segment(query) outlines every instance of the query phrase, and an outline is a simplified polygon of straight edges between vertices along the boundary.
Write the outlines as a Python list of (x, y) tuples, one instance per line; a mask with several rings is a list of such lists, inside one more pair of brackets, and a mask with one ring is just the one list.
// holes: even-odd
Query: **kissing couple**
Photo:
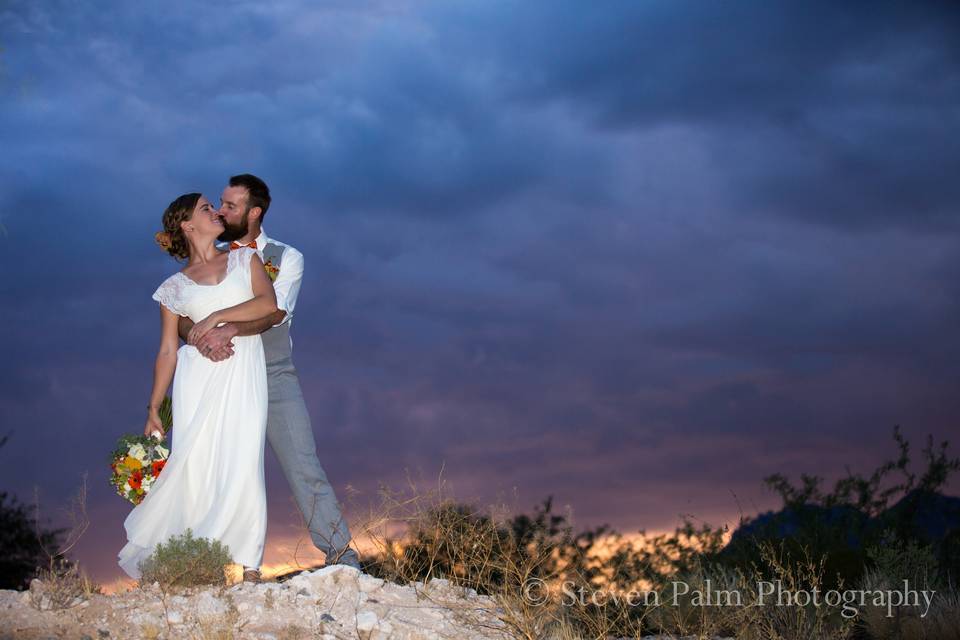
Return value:
[(281, 465), (313, 541), (325, 555), (327, 564), (341, 563), (360, 569), (359, 558), (349, 545), (351, 537), (332, 488), (319, 461), (310, 420), (292, 358), (291, 324), (303, 274), (303, 253), (266, 235), (261, 225), (271, 202), (268, 186), (257, 176), (242, 174), (231, 177), (217, 209), (201, 193), (184, 194), (173, 201), (162, 215), (163, 230), (155, 235), (158, 244), (174, 258), (188, 263), (161, 283), (152, 298), (160, 303), (161, 335), (144, 434), (164, 436), (158, 411), (172, 379), (172, 440), (166, 466), (140, 504), (133, 508), (124, 523), (128, 542), (118, 554), (119, 564), (130, 577), (140, 578), (140, 564), (159, 544), (190, 529), (196, 536), (218, 540), (228, 547), (233, 561), (244, 566), (243, 581), (260, 582), (267, 520), (264, 474), (264, 441), (268, 440)]

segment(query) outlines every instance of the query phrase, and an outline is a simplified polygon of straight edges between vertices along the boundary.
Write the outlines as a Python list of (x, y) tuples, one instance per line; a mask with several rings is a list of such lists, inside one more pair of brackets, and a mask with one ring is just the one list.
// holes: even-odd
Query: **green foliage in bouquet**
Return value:
[(172, 402), (169, 396), (165, 396), (160, 405), (158, 413), (163, 428), (164, 436), (168, 433), (172, 425)]
[(170, 536), (166, 544), (158, 544), (151, 555), (138, 564), (141, 573), (140, 584), (159, 583), (162, 588), (213, 585), (226, 585), (226, 568), (232, 561), (228, 547), (219, 541), (205, 538), (194, 538), (192, 530), (188, 528), (181, 536)]

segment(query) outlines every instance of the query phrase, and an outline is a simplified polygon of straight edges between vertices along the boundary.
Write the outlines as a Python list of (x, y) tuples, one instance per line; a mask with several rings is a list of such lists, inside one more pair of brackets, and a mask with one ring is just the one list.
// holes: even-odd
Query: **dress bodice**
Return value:
[(247, 301), (254, 297), (251, 280), (250, 267), (251, 257), (257, 251), (247, 246), (228, 252), (226, 275), (220, 283), (213, 285), (198, 284), (180, 271), (171, 275), (157, 288), (152, 297), (176, 314), (189, 317), (195, 323), (201, 321), (215, 311)]

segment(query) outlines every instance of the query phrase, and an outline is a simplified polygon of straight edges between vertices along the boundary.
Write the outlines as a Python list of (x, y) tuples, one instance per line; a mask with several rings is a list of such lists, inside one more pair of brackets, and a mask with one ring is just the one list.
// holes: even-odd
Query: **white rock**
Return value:
[(377, 634), (381, 635), (385, 638), (389, 638), (393, 632), (393, 627), (389, 622), (385, 620), (380, 620), (377, 630)]
[(305, 580), (310, 585), (308, 589), (311, 593), (319, 593), (327, 591), (335, 592), (347, 589), (353, 590), (359, 587), (359, 576), (362, 575), (360, 571), (352, 567), (337, 564), (311, 572), (304, 572), (291, 579), (290, 583), (297, 581), (297, 589), (301, 588)]
[(302, 589), (312, 593), (313, 587), (313, 583), (304, 572), (297, 575), (285, 582), (286, 587), (296, 592), (300, 592)]
[(221, 615), (225, 613), (227, 608), (225, 603), (208, 591), (203, 591), (197, 597), (194, 605), (199, 616), (208, 616), (212, 617)]
[(128, 619), (131, 624), (136, 627), (151, 626), (160, 627), (163, 623), (161, 618), (150, 613), (142, 612), (134, 612)]
[(384, 585), (385, 580), (364, 574), (359, 576), (359, 582), (360, 590), (368, 593), (380, 589)]
[(364, 611), (357, 614), (356, 619), (356, 629), (362, 633), (366, 632), (368, 633), (373, 631), (377, 627), (379, 620), (375, 612), (369, 611)]

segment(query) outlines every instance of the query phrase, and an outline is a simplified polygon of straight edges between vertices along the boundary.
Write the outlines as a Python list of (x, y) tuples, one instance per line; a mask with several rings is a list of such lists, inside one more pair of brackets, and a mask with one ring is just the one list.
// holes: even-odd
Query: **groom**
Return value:
[[(292, 342), (289, 331), (303, 273), (303, 255), (295, 248), (266, 236), (261, 226), (271, 200), (268, 187), (260, 178), (249, 174), (232, 176), (222, 194), (220, 214), (226, 229), (217, 239), (229, 243), (230, 251), (247, 245), (257, 250), (274, 284), (278, 309), (275, 313), (255, 321), (229, 322), (206, 333), (195, 345), (202, 355), (216, 363), (233, 355), (231, 339), (236, 336), (261, 334), (265, 355), (268, 385), (268, 415), (266, 435), (289, 483), (315, 546), (325, 553), (327, 565), (338, 563), (361, 569), (356, 552), (348, 546), (352, 537), (339, 509), (334, 492), (318, 459), (313, 432), (296, 371), (291, 358)], [(179, 322), (179, 335), (186, 341), (194, 322), (182, 316)]]

